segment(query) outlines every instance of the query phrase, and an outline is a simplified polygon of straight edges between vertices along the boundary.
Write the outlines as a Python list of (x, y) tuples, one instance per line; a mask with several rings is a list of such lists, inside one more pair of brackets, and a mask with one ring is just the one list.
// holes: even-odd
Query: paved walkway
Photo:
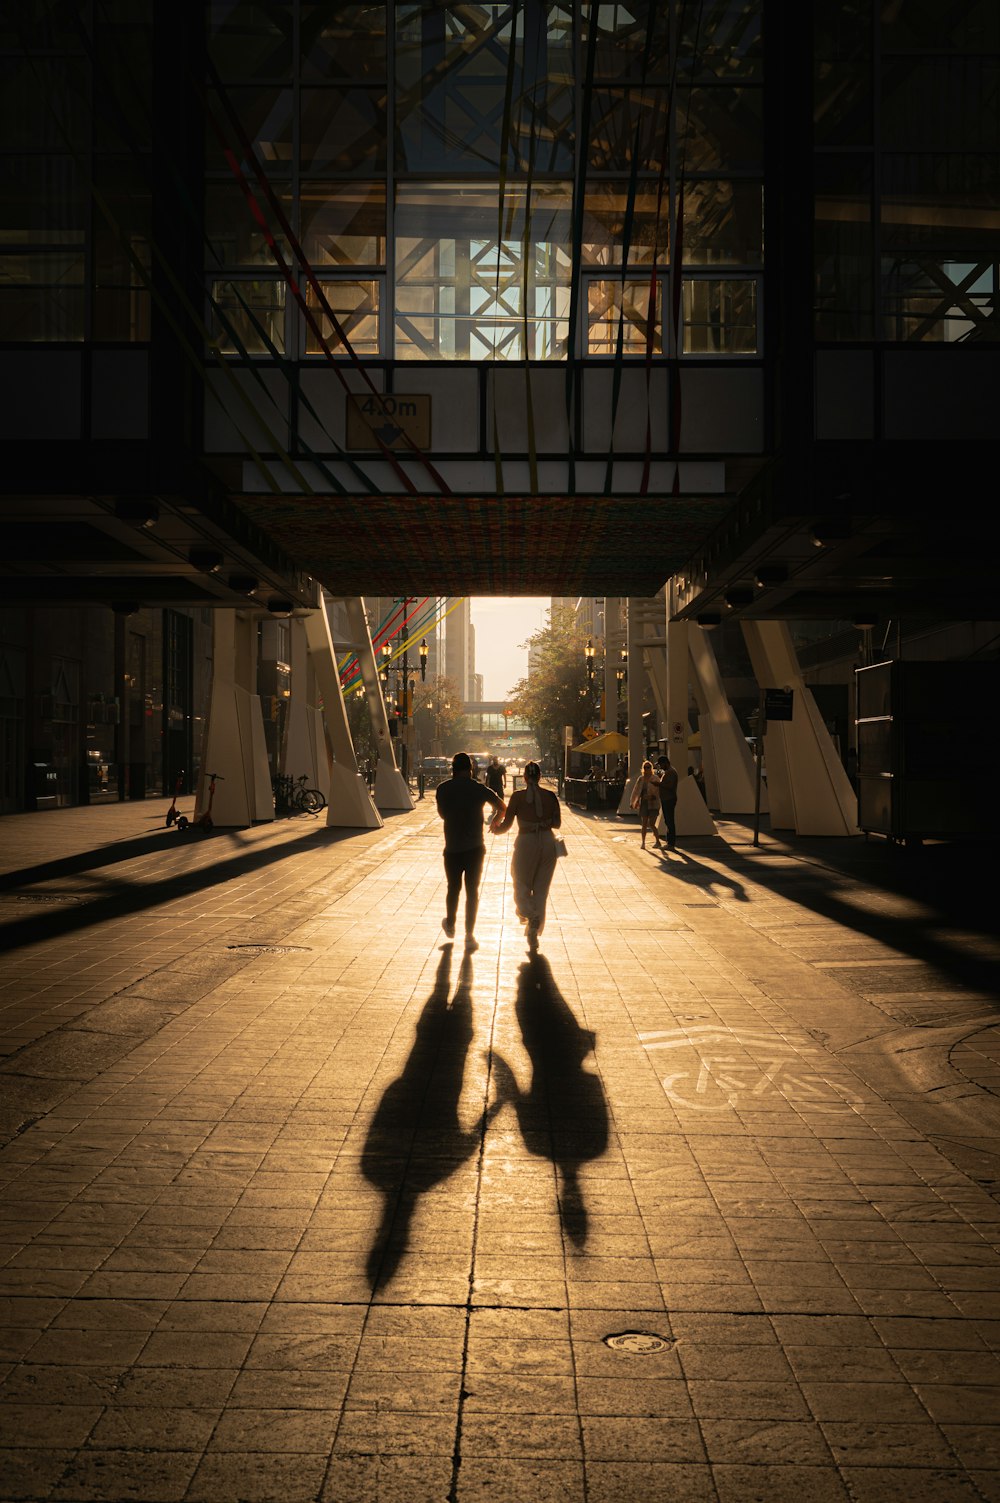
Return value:
[(540, 957), (530, 960), (512, 910), (507, 837), (489, 845), (477, 953), (442, 945), (440, 831), (430, 801), (374, 832), (350, 836), (298, 821), (206, 838), (164, 829), (160, 804), (64, 811), (0, 821), (0, 930), (7, 945), (0, 1016), (3, 1148), (0, 1498), (375, 1503), (697, 1503), (1000, 1500), (1000, 1204), (996, 949), (965, 853), (890, 851), (856, 842), (765, 842), (757, 851), (739, 822), (667, 856), (641, 851), (632, 825), (568, 812), (569, 860), (559, 863)]

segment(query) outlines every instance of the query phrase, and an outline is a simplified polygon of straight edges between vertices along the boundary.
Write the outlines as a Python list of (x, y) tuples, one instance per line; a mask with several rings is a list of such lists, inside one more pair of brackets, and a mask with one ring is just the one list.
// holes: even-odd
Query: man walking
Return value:
[(436, 791), (437, 810), (444, 823), (445, 842), (444, 862), (447, 881), (446, 912), (442, 927), (448, 939), (454, 938), (459, 895), (464, 877), (465, 889), (465, 930), (467, 951), (479, 948), (474, 933), (479, 900), (479, 887), (485, 855), (483, 808), (488, 804), (494, 808), (494, 823), (502, 818), (507, 810), (503, 799), (472, 777), (472, 757), (461, 751), (452, 759), (452, 777), (439, 785)]
[(662, 813), (666, 828), (667, 840), (667, 849), (676, 849), (676, 808), (678, 792), (678, 772), (671, 764), (667, 755), (663, 754), (657, 759), (657, 767), (660, 773), (659, 789)]
[(486, 786), (499, 796), (503, 796), (506, 784), (506, 768), (500, 765), (497, 757), (493, 756), (487, 769), (485, 780)]

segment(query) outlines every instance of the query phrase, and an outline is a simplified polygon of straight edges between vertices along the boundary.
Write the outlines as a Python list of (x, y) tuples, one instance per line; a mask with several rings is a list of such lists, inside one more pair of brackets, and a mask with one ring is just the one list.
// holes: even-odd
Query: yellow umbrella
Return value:
[(583, 743), (571, 750), (596, 756), (618, 753), (626, 753), (628, 749), (628, 738), (616, 732), (608, 732)]

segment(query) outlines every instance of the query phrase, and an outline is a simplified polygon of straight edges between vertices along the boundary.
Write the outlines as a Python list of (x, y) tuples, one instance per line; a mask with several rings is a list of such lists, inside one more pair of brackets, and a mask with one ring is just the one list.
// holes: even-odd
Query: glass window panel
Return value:
[[(78, 25), (79, 6), (64, 0), (32, 0), (30, 11), (31, 23), (37, 34), (44, 35), (47, 48), (74, 53), (83, 53), (85, 44)], [(13, 51), (20, 50), (23, 44), (25, 17), (23, 7), (9, 6), (0, 9), (0, 46)]]
[(941, 4), (941, 0), (906, 0), (906, 3), (882, 7), (881, 26), (883, 48), (887, 51), (910, 48), (935, 52), (957, 49), (975, 53), (1000, 51), (1000, 9), (994, 0), (966, 0), (960, 5)]
[(105, 88), (100, 83), (95, 95), (95, 143), (98, 150), (149, 149), (152, 142), (152, 58), (153, 36), (148, 4), (109, 7), (103, 4), (96, 7), (95, 44), (108, 71), (116, 82), (112, 100), (107, 97)]
[[(289, 170), (292, 154), (293, 97), (291, 89), (261, 88), (232, 88), (227, 91), (227, 96), (241, 124), (244, 135), (250, 140), (259, 161), (268, 172)], [(230, 171), (218, 137), (210, 122), (206, 119), (206, 171), (221, 175)], [(209, 106), (225, 140), (238, 158), (242, 160), (240, 142), (219, 100), (209, 90)], [(249, 171), (248, 164), (243, 161), (244, 170)]]
[[(620, 339), (623, 356), (646, 356), (651, 297), (650, 280), (637, 278), (615, 279), (588, 278), (587, 283), (587, 354), (593, 356), (616, 357)], [(652, 354), (662, 355), (662, 286), (658, 291), (653, 318)]]
[[(206, 232), (215, 256), (221, 264), (231, 267), (264, 265), (274, 267), (274, 258), (241, 187), (233, 179), (226, 182), (208, 182), (205, 186), (205, 212)], [(257, 201), (266, 217), (281, 251), (287, 256), (287, 245), (273, 212), (264, 200), (255, 179), (252, 183)], [(286, 188), (278, 196), (287, 218), (291, 212), (291, 200)]]
[(300, 36), (303, 78), (310, 81), (348, 80), (358, 84), (384, 82), (386, 75), (386, 6), (382, 4), (343, 4), (336, 0), (325, 0), (323, 4), (303, 3)]
[(209, 288), (212, 302), (211, 323), (218, 349), (225, 354), (238, 354), (241, 348), (251, 354), (269, 354), (268, 341), (282, 354), (284, 349), (285, 284), (276, 280), (248, 280), (214, 281)]
[(893, 153), (882, 157), (881, 210), (881, 242), (883, 250), (931, 248), (947, 253), (1000, 254), (1000, 160), (995, 154)]
[(143, 284), (142, 272), (134, 265), (133, 256), (147, 272), (150, 266), (151, 190), (147, 174), (135, 159), (99, 157), (95, 162), (96, 185), (115, 222), (115, 230), (95, 205), (93, 220), (93, 272), (96, 287), (104, 285), (126, 287)]
[(571, 188), (568, 184), (537, 184), (530, 195), (523, 186), (508, 187), (504, 200), (503, 223), (499, 224), (499, 193), (495, 185), (441, 184), (401, 185), (398, 191), (396, 219), (396, 356), (405, 359), (556, 359), (564, 356), (568, 329), (570, 280)]
[(758, 88), (720, 86), (677, 89), (677, 151), (686, 172), (723, 170), (760, 170), (763, 156), (762, 93)]
[(971, 149), (1000, 150), (1000, 59), (962, 57), (928, 58), (914, 57), (894, 60), (883, 67), (881, 114), (882, 143), (886, 149)]
[(814, 88), (813, 107), (814, 141), (821, 146), (870, 145), (872, 140), (872, 65), (870, 51), (849, 44), (840, 49), (832, 39), (829, 44), (832, 56), (819, 53), (814, 60)]
[(639, 171), (659, 172), (668, 146), (668, 90), (651, 87), (645, 89), (633, 88), (594, 91), (590, 118), (588, 149), (590, 166), (597, 171), (619, 171), (630, 168), (635, 157)]
[[(659, 0), (634, 0), (627, 4), (591, 4), (581, 6), (581, 48), (579, 74), (585, 78), (590, 46), (594, 49), (594, 79), (623, 82), (665, 77), (669, 74), (669, 8)], [(596, 26), (596, 36), (591, 43), (590, 26)]]
[(8, 281), (0, 257), (0, 340), (5, 342), (24, 341), (36, 342), (81, 341), (84, 336), (84, 295), (82, 286), (13, 286)]
[(5, 151), (65, 151), (67, 138), (75, 144), (89, 140), (88, 73), (84, 58), (40, 56), (28, 61), (22, 57), (0, 58), (0, 137)]
[(386, 245), (386, 210), (385, 185), (381, 183), (330, 183), (304, 181), (301, 194), (301, 240), (307, 258), (313, 266), (384, 264)]
[(815, 336), (821, 340), (851, 340), (872, 338), (872, 289), (871, 161), (866, 155), (818, 155), (815, 160), (814, 249), (815, 305)]
[(223, 80), (260, 79), (284, 80), (290, 78), (294, 5), (257, 3), (253, 0), (210, 0), (208, 16), (208, 53)]
[(700, 4), (680, 5), (678, 71), (681, 77), (692, 81), (712, 77), (724, 79), (761, 77), (762, 67), (761, 0), (701, 0)]
[(754, 280), (685, 279), (682, 285), (683, 354), (757, 354), (757, 289)]
[(303, 172), (330, 172), (340, 174), (384, 171), (386, 156), (385, 90), (337, 88), (302, 90), (300, 130), (300, 157)]
[[(612, 266), (621, 264), (624, 256), (624, 233), (630, 186), (627, 181), (588, 181), (586, 185), (581, 254), (584, 265)], [(664, 192), (658, 216), (658, 185), (646, 181), (636, 184), (628, 258), (628, 264), (649, 264), (655, 252), (660, 261), (667, 260), (669, 196)]]
[(1000, 339), (1000, 300), (998, 296), (1000, 265), (997, 261), (953, 261), (927, 254), (916, 258), (882, 258), (882, 333), (885, 340), (904, 342), (945, 343)]
[(57, 156), (0, 156), (0, 247), (11, 245), (33, 245), (40, 246), (82, 242), (86, 220), (86, 203), (75, 164), (70, 158)]
[(690, 181), (684, 184), (684, 237), (682, 255), (685, 266), (703, 266), (718, 264), (759, 264), (763, 258), (763, 189), (761, 183), (748, 180), (707, 179)]
[(95, 289), (92, 308), (92, 326), (91, 337), (96, 341), (119, 342), (147, 342), (150, 337), (150, 296), (141, 286), (113, 288), (102, 286)]
[[(509, 170), (568, 171), (572, 168), (573, 114), (572, 11), (567, 5), (539, 4), (527, 8), (494, 3), (460, 7), (429, 2), (396, 7), (396, 101), (398, 166), (404, 171), (439, 172), (458, 167), (467, 172), (495, 173), (504, 157)], [(512, 96), (509, 116), (505, 108), (509, 65), (512, 70)]]
[[(379, 305), (380, 283), (375, 280), (323, 280), (322, 287), (324, 296), (352, 350), (359, 356), (377, 356), (380, 352), (379, 329)], [(347, 354), (347, 350), (327, 312), (322, 307), (311, 285), (306, 291), (307, 304), (311, 309), (328, 347), (336, 354)], [(323, 353), (317, 333), (306, 323), (306, 354)]]

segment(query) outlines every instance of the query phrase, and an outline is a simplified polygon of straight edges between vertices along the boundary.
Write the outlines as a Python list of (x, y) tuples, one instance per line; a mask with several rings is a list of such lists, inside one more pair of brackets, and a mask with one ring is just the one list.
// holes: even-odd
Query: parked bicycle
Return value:
[(284, 774), (279, 774), (271, 778), (275, 801), (275, 812), (278, 817), (287, 817), (302, 813), (316, 815), (326, 807), (327, 799), (318, 789), (308, 787), (308, 776), (304, 774), (297, 778)]

